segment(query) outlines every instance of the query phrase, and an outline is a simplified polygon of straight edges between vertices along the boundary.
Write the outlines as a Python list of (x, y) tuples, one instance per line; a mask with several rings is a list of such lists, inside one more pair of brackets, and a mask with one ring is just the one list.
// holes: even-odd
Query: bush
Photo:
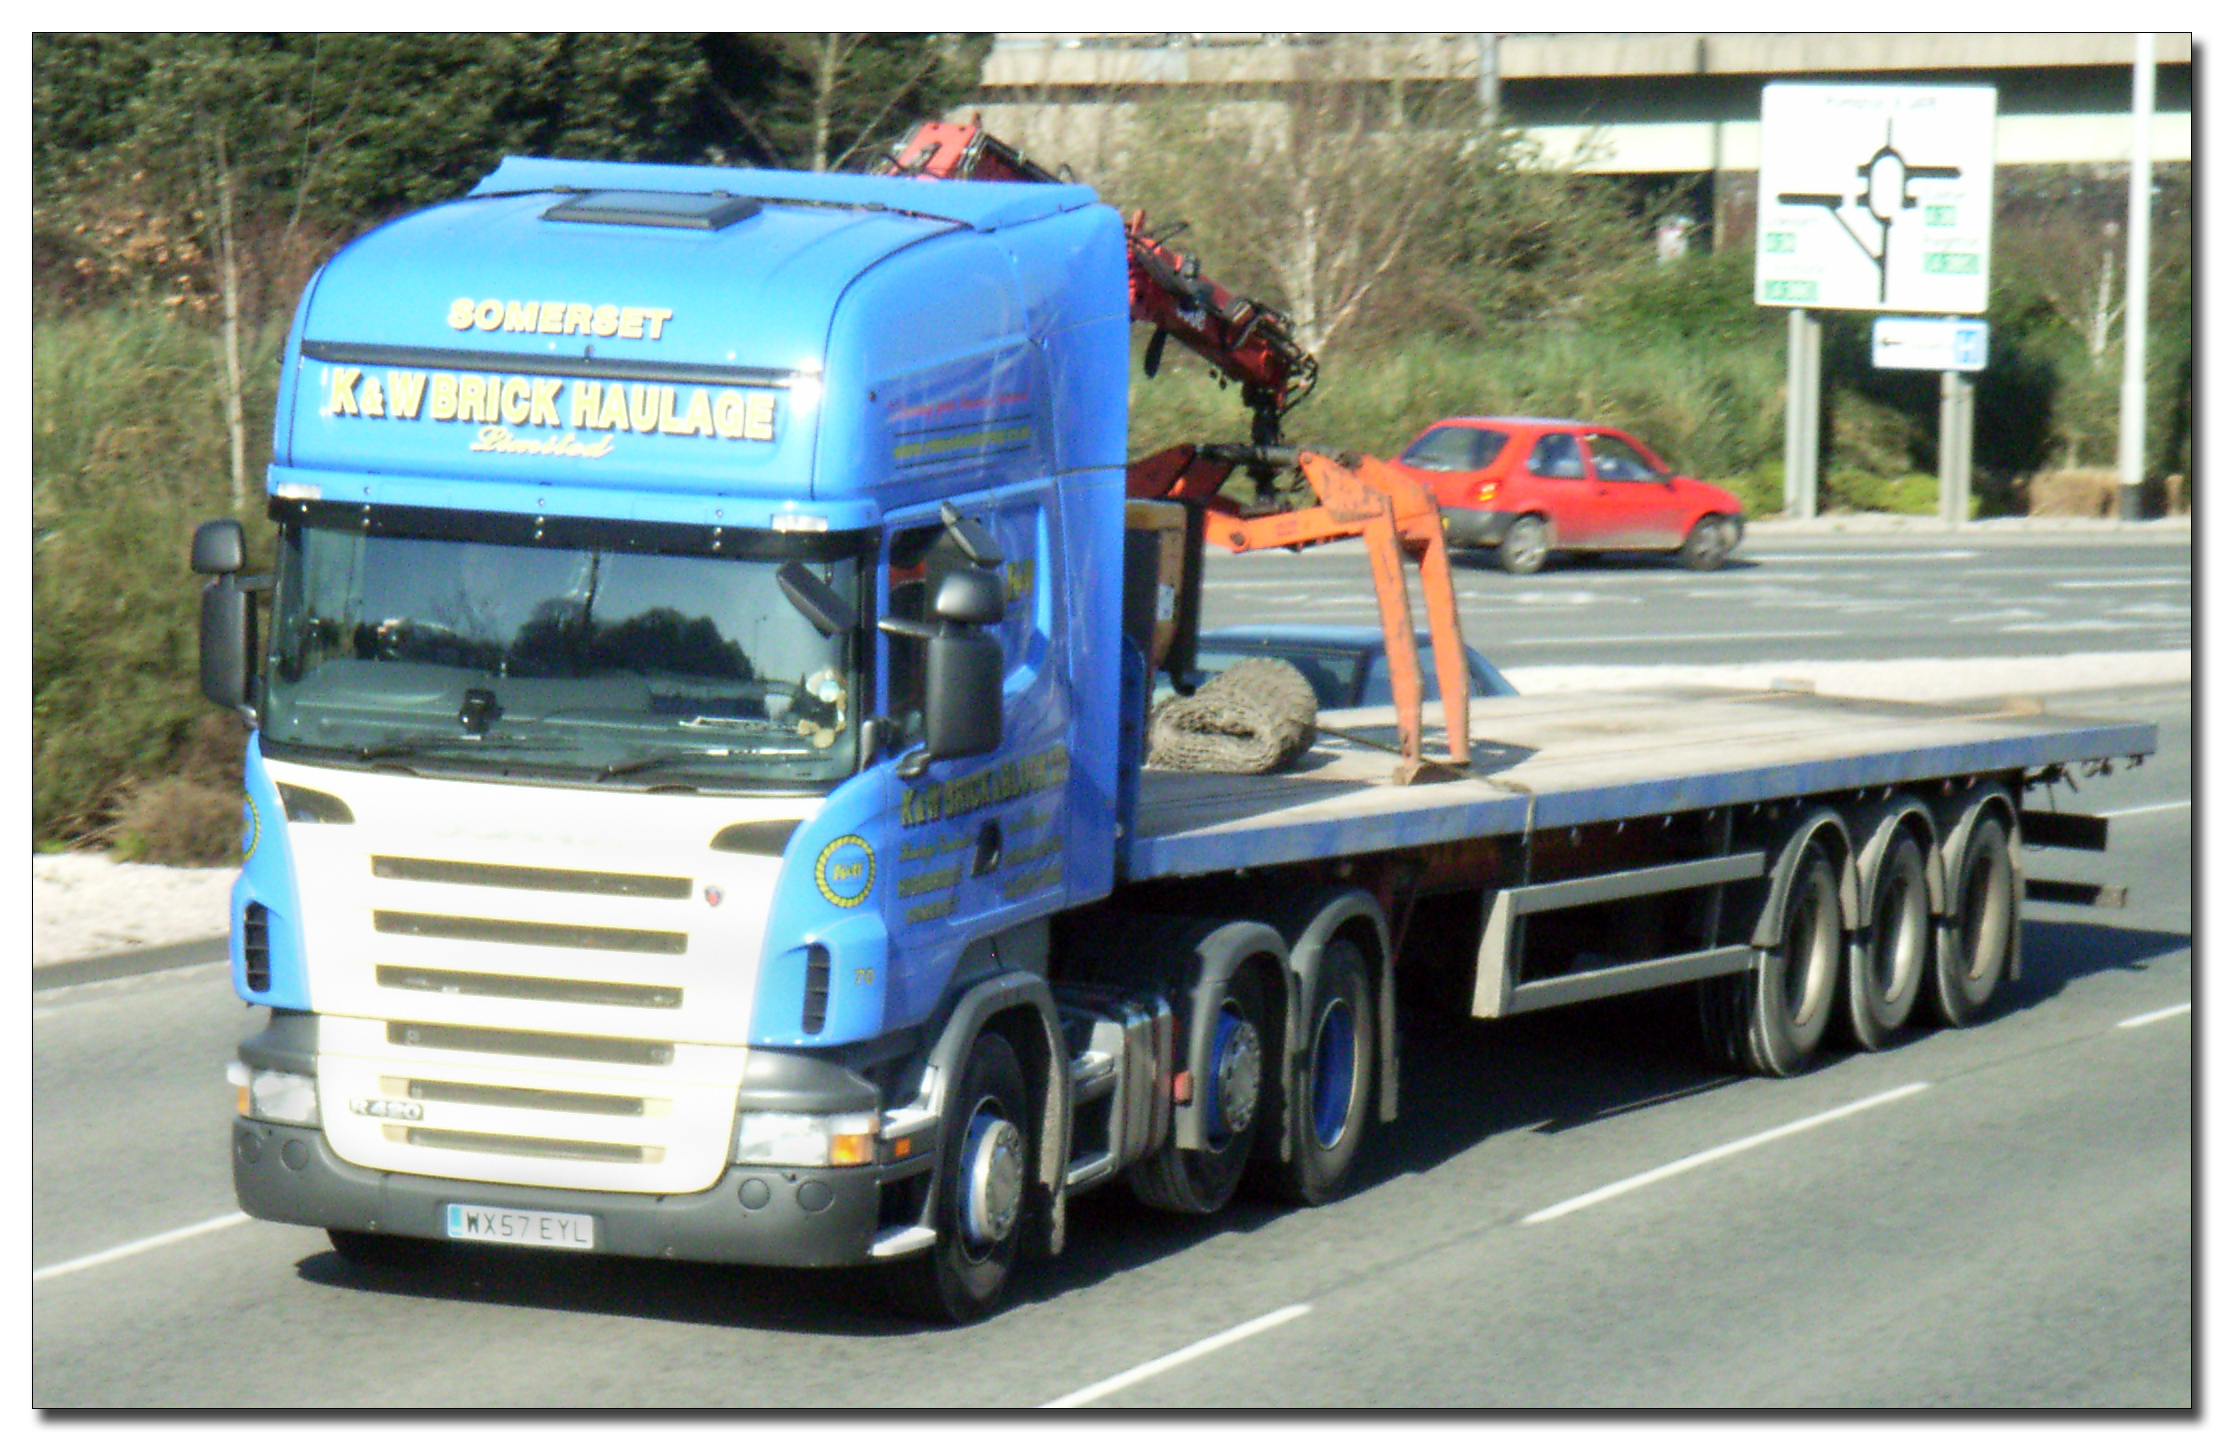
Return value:
[[(36, 322), (33, 337), (32, 554), (33, 846), (137, 838), (130, 844), (152, 858), (219, 862), (236, 851), (236, 823), (224, 842), (206, 815), (216, 803), (187, 804), (187, 784), (229, 794), (228, 809), (237, 818), (239, 727), (210, 711), (197, 689), (198, 578), (186, 566), (191, 534), (199, 520), (228, 513), (228, 446), (218, 401), (221, 365), (212, 333), (157, 305), (134, 304)], [(259, 477), (266, 461), (278, 335), (259, 336), (248, 363), (251, 473)], [(231, 727), (229, 744), (211, 742), (210, 725)]]

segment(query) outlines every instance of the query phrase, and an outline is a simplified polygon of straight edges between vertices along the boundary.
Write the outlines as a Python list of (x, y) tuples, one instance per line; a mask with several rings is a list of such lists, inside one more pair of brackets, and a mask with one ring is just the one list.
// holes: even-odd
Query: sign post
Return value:
[[(1812, 517), (1816, 503), (1820, 385), (1803, 386), (1808, 359), (1802, 333), (1819, 309), (1982, 317), (1987, 309), (1991, 238), (1995, 90), (1989, 86), (1825, 85), (1774, 83), (1764, 86), (1762, 148), (1757, 226), (1756, 304), (1793, 307), (1788, 335), (1786, 505), (1789, 514)], [(1968, 385), (1961, 372), (1984, 365), (1982, 321), (1977, 366), (1942, 364), (1941, 513), (1955, 523), (1966, 517), (1970, 435), (1967, 413)], [(1962, 479), (1962, 510), (1949, 512), (1950, 470)]]

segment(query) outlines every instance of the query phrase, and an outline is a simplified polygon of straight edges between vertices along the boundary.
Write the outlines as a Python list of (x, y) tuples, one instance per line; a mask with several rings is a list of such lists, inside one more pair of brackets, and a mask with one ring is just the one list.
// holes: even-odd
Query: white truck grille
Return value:
[[(712, 850), (709, 839), (747, 810), (730, 799), (612, 795), (321, 771), (313, 784), (344, 795), (356, 824), (290, 826), (313, 1010), (320, 1014), (319, 1094), (325, 1129), (340, 1157), (382, 1170), (526, 1185), (679, 1194), (713, 1185), (727, 1162), (776, 857)], [(504, 830), (473, 834), (478, 817), (499, 817)]]

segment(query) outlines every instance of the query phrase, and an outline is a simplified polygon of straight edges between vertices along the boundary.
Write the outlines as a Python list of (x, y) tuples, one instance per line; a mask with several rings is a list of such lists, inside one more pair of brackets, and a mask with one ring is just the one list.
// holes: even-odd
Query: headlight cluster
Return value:
[(737, 1117), (732, 1158), (737, 1163), (823, 1167), (857, 1166), (873, 1163), (881, 1119), (874, 1113), (820, 1114), (755, 1111), (741, 1111)]
[(315, 1077), (287, 1072), (251, 1068), (243, 1062), (235, 1061), (227, 1065), (227, 1078), (235, 1088), (237, 1109), (240, 1115), (257, 1120), (312, 1127), (322, 1126)]

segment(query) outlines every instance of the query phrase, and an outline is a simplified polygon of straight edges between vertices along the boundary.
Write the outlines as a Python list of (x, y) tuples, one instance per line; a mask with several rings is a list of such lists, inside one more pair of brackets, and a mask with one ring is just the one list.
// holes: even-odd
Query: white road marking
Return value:
[(1785, 553), (1735, 553), (1739, 559), (1754, 561), (1797, 561), (1804, 564), (1831, 564), (1847, 562), (1916, 561), (1977, 558), (1981, 553), (1974, 550), (1945, 550), (1869, 553), (1850, 552), (1840, 553), (1803, 552)]
[(2189, 1013), (2191, 1009), (2191, 1001), (2122, 1020), (2115, 1025), (2120, 1029), (2135, 1028)]
[(1296, 1304), (1278, 1310), (1087, 1387), (1040, 1405), (1049, 1409), (1079, 1407), (1140, 1381), (1150, 1378), (1254, 1335), (1291, 1321), (1311, 1311), (1307, 1304)]
[(2001, 628), (2004, 632), (2025, 633), (2112, 632), (2151, 629), (2151, 623), (2116, 622), (2090, 619), (2086, 620), (2008, 625)]
[(1593, 645), (1715, 641), (1829, 638), (1843, 637), (1849, 633), (1841, 630), (1791, 630), (1787, 631), (1691, 633), (1675, 634), (1658, 632), (1618, 636), (1545, 637), (1512, 637), (1494, 640), (1491, 644), (1496, 647), (1527, 645)]
[(2192, 804), (2191, 800), (2178, 800), (2150, 804), (2097, 813), (2101, 816), (2110, 819), (2189, 808)]
[(2146, 578), (2099, 580), (2063, 580), (2052, 583), (2059, 589), (2111, 589), (2145, 587), (2182, 587), (2190, 585), (2190, 574), (2183, 573), (2175, 576)]
[(32, 1278), (34, 1283), (85, 1270), (199, 1236), (232, 1227), (251, 1220), (245, 1213), (235, 1212), (185, 1227), (128, 1243), (96, 1253), (34, 1271)]
[(1930, 1082), (1914, 1082), (1838, 1108), (1718, 1146), (1553, 1205), (1522, 1218), (1524, 1225), (1553, 1220), (1680, 1174), (1890, 1102), (1896, 1101), (1928, 1089)]

